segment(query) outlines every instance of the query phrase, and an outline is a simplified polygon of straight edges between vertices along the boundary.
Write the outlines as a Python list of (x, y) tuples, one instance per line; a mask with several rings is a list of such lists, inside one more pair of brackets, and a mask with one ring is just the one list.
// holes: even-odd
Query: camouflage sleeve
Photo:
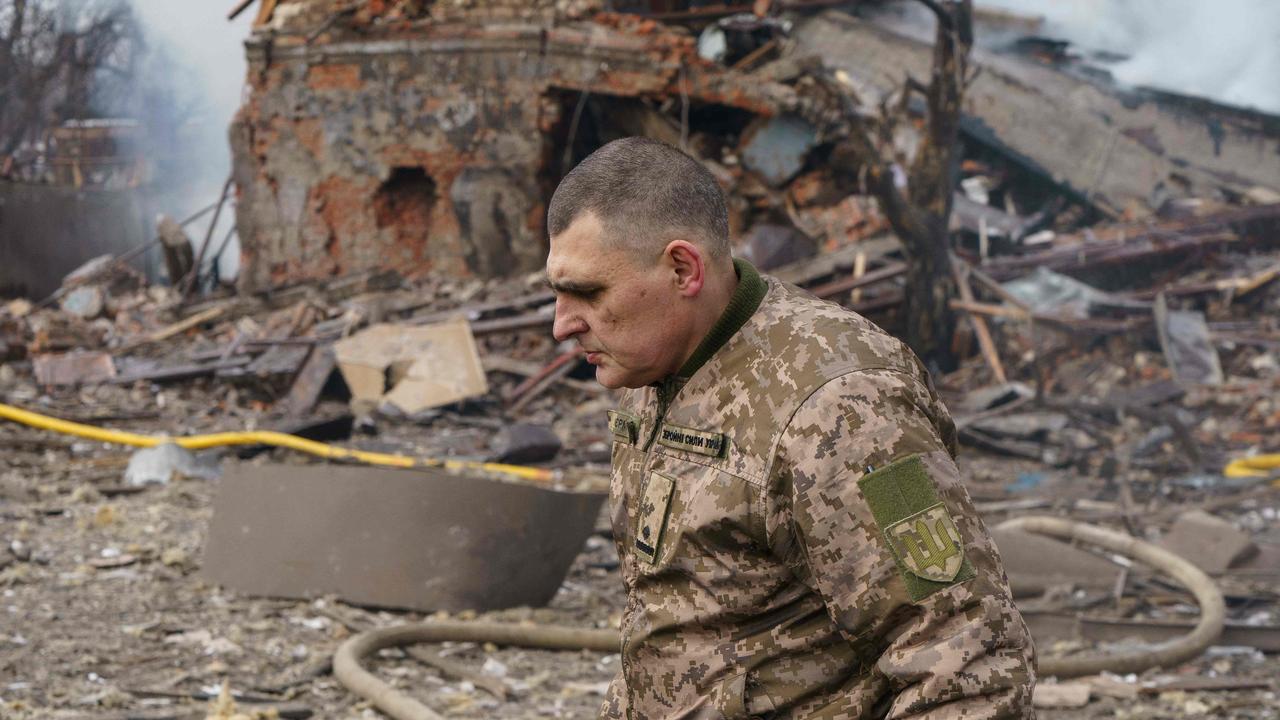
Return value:
[(1033, 650), (1027, 628), (1014, 605), (994, 545), (971, 503), (942, 435), (951, 433), (950, 417), (921, 377), (888, 369), (857, 371), (828, 382), (797, 410), (779, 443), (766, 520), (771, 545), (824, 600), (830, 614), (848, 638), (877, 661), (866, 670), (880, 675), (892, 697), (888, 718), (1019, 718), (1032, 716)]
[(625, 680), (622, 672), (620, 670), (610, 683), (599, 713), (599, 720), (621, 720), (627, 716), (626, 709), (627, 704)]

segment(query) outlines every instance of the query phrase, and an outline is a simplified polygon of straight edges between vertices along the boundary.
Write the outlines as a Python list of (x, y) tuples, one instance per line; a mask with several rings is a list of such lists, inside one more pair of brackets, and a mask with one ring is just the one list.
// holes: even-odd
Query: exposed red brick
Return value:
[(293, 131), (300, 143), (314, 156), (318, 158), (324, 155), (325, 147), (323, 122), (318, 119), (302, 119), (293, 124)]
[(308, 69), (307, 82), (309, 87), (314, 90), (357, 90), (360, 85), (360, 72), (359, 67), (352, 65), (313, 65)]
[[(409, 0), (372, 0), (348, 21), (360, 24), (358, 32), (341, 23), (310, 41), (307, 36), (334, 10), (323, 3), (307, 3), (269, 38), (257, 35), (248, 43), (250, 98), (235, 119), (232, 135), (237, 177), (256, 179), (242, 190), (237, 212), (244, 251), (240, 287), (248, 291), (332, 275), (388, 268), (410, 275), (429, 271), (488, 274), (527, 271), (540, 266), (547, 246), (543, 224), (546, 202), (564, 168), (564, 145), (577, 91), (593, 98), (647, 98), (656, 102), (685, 94), (693, 103), (722, 105), (760, 115), (775, 115), (791, 88), (763, 84), (698, 58), (694, 37), (641, 17), (603, 14), (592, 23), (550, 23), (539, 15), (555, 8), (553, 0), (480, 0), (466, 7)], [(750, 207), (735, 210), (735, 225), (744, 222)], [(325, 53), (332, 43), (343, 43), (341, 54)], [(508, 22), (485, 24), (500, 15)]]

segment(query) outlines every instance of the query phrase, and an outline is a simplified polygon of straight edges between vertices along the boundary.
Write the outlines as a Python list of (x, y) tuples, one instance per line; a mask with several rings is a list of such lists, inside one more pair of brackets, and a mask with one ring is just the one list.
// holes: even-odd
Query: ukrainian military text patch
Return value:
[(616, 438), (627, 443), (634, 444), (638, 434), (639, 422), (636, 417), (622, 412), (610, 410), (608, 414), (609, 428)]
[(634, 545), (638, 553), (651, 563), (656, 562), (660, 549), (660, 544), (666, 523), (672, 493), (674, 489), (674, 481), (667, 476), (657, 473), (651, 473), (645, 486), (641, 501)]
[(908, 593), (914, 602), (921, 600), (937, 590), (973, 577), (975, 571), (965, 558), (960, 534), (946, 507), (938, 497), (936, 489), (919, 455), (913, 455), (862, 476), (858, 483), (905, 581)]
[(666, 446), (713, 457), (721, 457), (725, 447), (725, 439), (723, 433), (716, 433), (670, 425), (663, 425), (657, 441)]

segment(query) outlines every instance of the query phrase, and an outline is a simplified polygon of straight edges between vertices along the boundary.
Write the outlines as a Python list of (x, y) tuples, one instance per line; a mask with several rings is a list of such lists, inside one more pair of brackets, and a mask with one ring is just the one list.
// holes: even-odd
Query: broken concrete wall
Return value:
[[(1141, 218), (1149, 215), (1166, 199), (1183, 196), (1241, 195), (1256, 186), (1280, 190), (1280, 133), (1256, 121), (1257, 116), (1190, 112), (1138, 97), (1129, 97), (1052, 69), (976, 48), (972, 64), (980, 70), (966, 94), (964, 126), (965, 142), (999, 146), (1005, 155), (1019, 160), (1024, 166), (1071, 190), (1076, 197), (1113, 214)], [(870, 107), (897, 88), (907, 76), (928, 80), (933, 38), (908, 35), (923, 28), (861, 19), (830, 10), (798, 24), (795, 35), (797, 55), (816, 55), (832, 66), (844, 70), (856, 81), (861, 100)]]
[(243, 250), (241, 290), (256, 291), (289, 283), (388, 267), (409, 275), (428, 271), (493, 276), (537, 269), (545, 256), (544, 207), (557, 181), (582, 154), (610, 138), (598, 128), (586, 147), (581, 146), (591, 120), (579, 106), (592, 102), (686, 97), (694, 104), (741, 110), (746, 117), (774, 114), (790, 102), (791, 88), (747, 79), (697, 58), (694, 37), (636, 17), (597, 14), (591, 22), (546, 23), (542, 3), (515, 9), (507, 2), (473, 3), (442, 18), (415, 19), (402, 11), (394, 22), (321, 12), (330, 2), (284, 3), (248, 43), (250, 97), (231, 127), (235, 179), (240, 193), (237, 222)]

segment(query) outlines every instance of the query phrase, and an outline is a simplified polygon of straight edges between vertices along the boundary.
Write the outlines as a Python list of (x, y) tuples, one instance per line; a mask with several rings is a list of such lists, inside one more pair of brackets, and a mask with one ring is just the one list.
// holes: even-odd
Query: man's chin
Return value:
[(604, 365), (597, 365), (595, 375), (597, 383), (606, 388), (612, 390), (623, 388), (633, 389), (643, 387), (649, 383), (614, 368)]

